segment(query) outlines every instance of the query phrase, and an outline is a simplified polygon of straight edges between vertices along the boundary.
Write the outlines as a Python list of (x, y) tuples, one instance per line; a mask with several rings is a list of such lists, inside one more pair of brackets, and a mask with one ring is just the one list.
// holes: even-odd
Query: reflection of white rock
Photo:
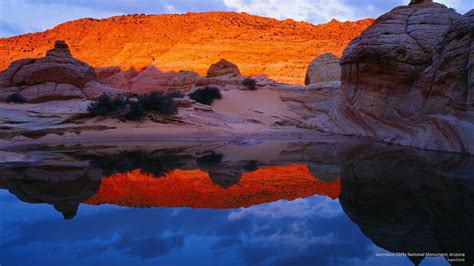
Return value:
[(27, 162), (32, 161), (32, 158), (29, 157), (22, 154), (20, 154), (12, 152), (0, 151), (0, 162), (4, 163), (21, 162)]

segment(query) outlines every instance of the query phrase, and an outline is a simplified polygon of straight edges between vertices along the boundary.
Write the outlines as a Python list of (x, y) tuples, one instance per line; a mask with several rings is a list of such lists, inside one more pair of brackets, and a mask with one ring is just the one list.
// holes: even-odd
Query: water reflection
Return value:
[(159, 178), (144, 174), (139, 171), (135, 171), (125, 174), (119, 174), (102, 179), (99, 192), (84, 203), (96, 205), (108, 203), (121, 206), (146, 207), (185, 207), (223, 209), (232, 208), (248, 207), (268, 202), (272, 202), (282, 199), (292, 200), (317, 195), (324, 195), (334, 199), (338, 197), (340, 189), (340, 182), (336, 181), (328, 183), (323, 182), (313, 177), (305, 165), (289, 165), (264, 168), (241, 175), (237, 184), (225, 188), (211, 182), (211, 177), (205, 172), (198, 170), (175, 170)]
[[(388, 149), (362, 149), (346, 151), (345, 157), (351, 158), (342, 164), (342, 185), (340, 199), (342, 207), (346, 213), (374, 243), (392, 252), (419, 253), (427, 252), (436, 253), (466, 253), (470, 265), (474, 260), (474, 163), (473, 158), (457, 155), (429, 153), (397, 148)], [(416, 264), (422, 261), (423, 257), (413, 256), (409, 258)]]
[[(395, 252), (466, 253), (464, 265), (472, 265), (474, 240), (474, 162), (472, 157), (419, 151), (370, 143), (289, 143), (276, 142), (248, 145), (209, 143), (178, 144), (168, 143), (165, 147), (135, 146), (126, 147), (114, 146), (39, 147), (40, 152), (25, 152), (20, 149), (10, 151), (24, 156), (25, 161), (5, 164), (0, 171), (0, 186), (23, 202), (51, 204), (70, 221), (61, 221), (43, 206), (24, 205), (1, 193), (2, 213), (0, 226), (4, 239), (0, 241), (0, 249), (8, 251), (0, 253), (0, 263), (19, 265), (31, 262), (50, 265), (69, 264), (134, 265), (138, 264), (207, 265), (396, 265), (447, 263), (444, 258), (404, 257), (377, 257), (376, 253)], [(55, 250), (55, 256), (45, 256), (50, 250)], [(118, 207), (156, 207), (151, 209)], [(39, 216), (33, 219), (32, 212)]]

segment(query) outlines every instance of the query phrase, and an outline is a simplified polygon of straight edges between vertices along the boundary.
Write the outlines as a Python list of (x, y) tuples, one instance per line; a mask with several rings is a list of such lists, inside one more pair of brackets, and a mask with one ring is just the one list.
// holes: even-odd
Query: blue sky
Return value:
[[(103, 18), (116, 15), (142, 13), (149, 14), (176, 13), (214, 11), (235, 11), (282, 19), (290, 18), (300, 21), (305, 21), (316, 24), (326, 22), (334, 18), (340, 20), (355, 20), (370, 17), (377, 17), (395, 6), (407, 4), (410, 0), (280, 0), (210, 0), (206, 1), (200, 0), (0, 0), (0, 37), (7, 37), (25, 33), (45, 30), (63, 22), (84, 17)], [(474, 0), (440, 0), (438, 1), (456, 9), (459, 13), (464, 13), (474, 6)]]

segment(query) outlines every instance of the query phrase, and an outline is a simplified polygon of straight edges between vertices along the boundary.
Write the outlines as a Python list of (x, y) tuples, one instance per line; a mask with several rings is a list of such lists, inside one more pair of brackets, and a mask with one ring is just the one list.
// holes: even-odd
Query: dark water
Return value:
[[(126, 145), (28, 147), (7, 150), (21, 160), (0, 163), (0, 262), (1, 266), (18, 265), (414, 265), (474, 265), (474, 158), (460, 155), (436, 153), (370, 143), (273, 143), (153, 143)], [(449, 253), (462, 253), (461, 258)]]

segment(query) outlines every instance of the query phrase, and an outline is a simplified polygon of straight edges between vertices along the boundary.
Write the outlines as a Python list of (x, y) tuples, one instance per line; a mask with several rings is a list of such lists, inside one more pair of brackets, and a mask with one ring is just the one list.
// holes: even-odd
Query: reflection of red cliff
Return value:
[(85, 203), (94, 205), (103, 204), (110, 204), (123, 206), (144, 207), (151, 207), (155, 206), (172, 207), (215, 208), (230, 208), (247, 207), (258, 204), (276, 201), (282, 199), (292, 200), (313, 195), (326, 195), (333, 199), (338, 198), (340, 190), (340, 181), (325, 183), (313, 177), (305, 165), (290, 165), (284, 166), (269, 167), (242, 175), (240, 182), (226, 189), (212, 183), (207, 173), (197, 170), (186, 171), (182, 170), (175, 170), (160, 178), (156, 178), (136, 171), (125, 174), (117, 174), (103, 179), (98, 193), (87, 200)]

